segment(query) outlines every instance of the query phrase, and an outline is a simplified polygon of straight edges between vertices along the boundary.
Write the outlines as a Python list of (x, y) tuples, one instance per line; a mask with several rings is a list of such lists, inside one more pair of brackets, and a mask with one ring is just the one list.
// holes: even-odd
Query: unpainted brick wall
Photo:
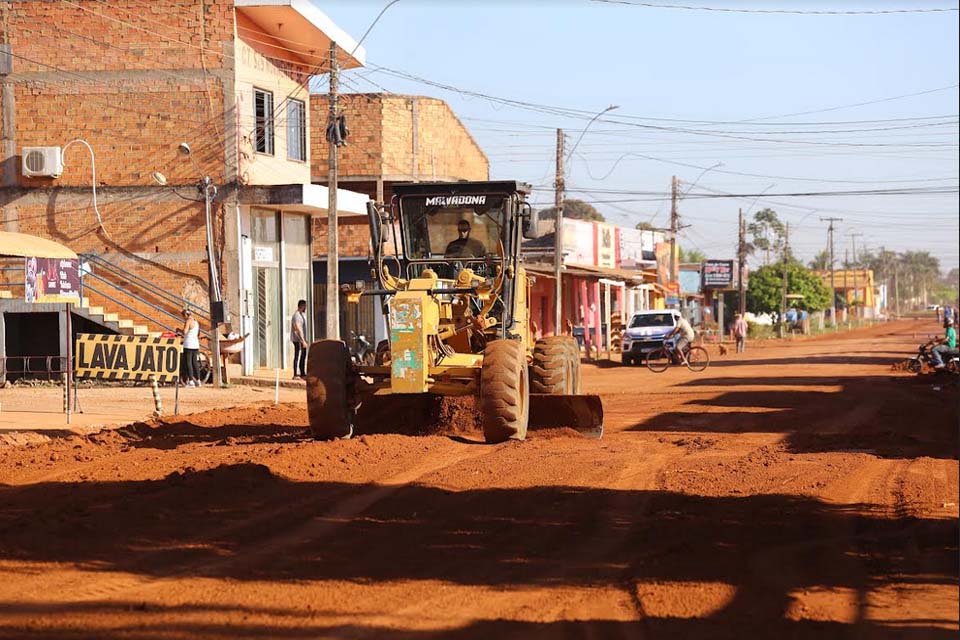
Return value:
[[(11, 191), (4, 192), (1, 200), (6, 216), (16, 221), (15, 230), (48, 238), (69, 246), (79, 253), (94, 253), (175, 296), (182, 297), (207, 307), (207, 267), (204, 205), (179, 199), (163, 189), (129, 189), (120, 192), (108, 191), (101, 194), (100, 208), (109, 237), (99, 228), (88, 194), (80, 190), (62, 191), (22, 191), (20, 197), (10, 198)], [(157, 312), (129, 295), (124, 294), (95, 278), (90, 278), (93, 287), (129, 306), (169, 325), (177, 321)], [(104, 270), (93, 267), (96, 274), (131, 290), (141, 297), (173, 313), (179, 313), (179, 305), (155, 297), (132, 281), (109, 274)], [(84, 293), (95, 304), (157, 331), (160, 327), (89, 290)], [(222, 213), (218, 208), (216, 219), (222, 221)]]
[[(194, 196), (191, 186), (205, 173), (222, 186), (230, 176), (225, 157), (228, 137), (234, 135), (225, 124), (224, 79), (232, 78), (231, 44), (235, 35), (233, 0), (168, 0), (164, 2), (79, 0), (75, 2), (0, 2), (0, 42), (10, 45), (13, 73), (1, 79), (13, 88), (13, 126), (2, 134), (16, 141), (14, 155), (3, 158), (9, 185), (0, 188), (0, 213), (3, 229), (44, 236), (78, 251), (96, 253), (178, 296), (187, 296), (205, 304), (207, 269), (203, 204), (185, 201), (155, 184), (151, 173), (159, 171), (184, 194)], [(95, 152), (99, 202), (107, 235), (98, 227), (91, 201), (92, 165), (88, 149), (76, 143), (66, 150), (64, 174), (59, 178), (23, 178), (19, 157), (24, 146), (61, 146), (78, 137), (88, 142)], [(163, 317), (131, 297), (117, 296), (120, 301), (153, 317)], [(141, 324), (150, 324), (115, 304), (104, 303), (108, 309)], [(217, 203), (214, 228), (222, 239), (223, 205)], [(191, 145), (193, 162), (178, 154), (177, 146), (182, 140)], [(108, 291), (108, 285), (91, 280), (93, 286)], [(93, 304), (103, 301), (89, 291)]]
[[(144, 3), (138, 0), (118, 0), (109, 2), (81, 2), (78, 6), (61, 2), (3, 2), (0, 40), (9, 44), (13, 55), (16, 109), (15, 116), (17, 154), (25, 146), (60, 146), (71, 139), (84, 138), (95, 148), (98, 182), (114, 185), (152, 184), (151, 172), (161, 170), (173, 183), (193, 182), (198, 170), (177, 156), (176, 146), (181, 140), (190, 143), (201, 171), (221, 181), (224, 174), (224, 98), (221, 77), (233, 64), (225, 55), (223, 43), (233, 41), (234, 8), (231, 0), (173, 0), (160, 3)], [(23, 186), (90, 186), (91, 174), (89, 153), (77, 145), (67, 150), (64, 175), (57, 180), (19, 178)]]
[[(344, 257), (367, 257), (370, 252), (370, 236), (367, 218), (359, 216), (350, 216), (337, 219), (337, 226), (340, 255)], [(323, 217), (313, 217), (312, 244), (314, 257), (322, 257), (327, 255), (327, 220)]]
[[(347, 118), (350, 134), (348, 144), (340, 149), (338, 169), (342, 176), (388, 176), (409, 179), (430, 180), (434, 176), (470, 180), (487, 180), (489, 175), (489, 163), (484, 153), (466, 128), (444, 101), (428, 97), (379, 94), (344, 94), (339, 97), (340, 108)], [(328, 146), (325, 135), (329, 104), (327, 94), (312, 94), (311, 99), (312, 121), (312, 157), (314, 182), (325, 183), (328, 172)], [(417, 100), (417, 167), (413, 166), (413, 100)]]

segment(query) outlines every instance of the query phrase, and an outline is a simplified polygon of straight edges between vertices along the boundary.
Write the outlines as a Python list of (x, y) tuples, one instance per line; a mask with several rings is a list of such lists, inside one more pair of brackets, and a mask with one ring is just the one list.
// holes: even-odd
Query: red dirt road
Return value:
[(958, 390), (955, 379), (895, 373), (890, 364), (909, 356), (932, 323), (902, 321), (838, 336), (751, 349), (745, 357), (720, 357), (701, 375), (674, 369), (658, 376), (640, 368), (586, 367), (586, 390), (603, 395), (608, 433), (597, 442), (558, 431), (533, 432), (527, 442), (485, 447), (462, 437), (376, 434), (333, 443), (312, 442), (304, 434), (305, 410), (301, 405), (251, 405), (37, 445), (0, 448), (0, 637), (87, 638), (402, 638), (406, 639), (777, 638), (954, 639), (958, 630)]

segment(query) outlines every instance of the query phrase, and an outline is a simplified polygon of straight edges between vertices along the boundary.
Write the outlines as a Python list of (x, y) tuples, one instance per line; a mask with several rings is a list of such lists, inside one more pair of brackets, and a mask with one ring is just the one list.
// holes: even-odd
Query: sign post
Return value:
[(719, 342), (723, 342), (725, 333), (724, 320), (724, 291), (733, 289), (734, 282), (734, 260), (707, 260), (703, 262), (701, 273), (703, 290), (710, 290), (718, 296), (718, 322)]

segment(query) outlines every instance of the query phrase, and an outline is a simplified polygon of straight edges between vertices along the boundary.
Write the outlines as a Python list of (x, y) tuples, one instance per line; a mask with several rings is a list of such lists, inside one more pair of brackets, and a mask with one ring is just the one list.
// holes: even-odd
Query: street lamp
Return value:
[[(560, 196), (555, 216), (554, 239), (554, 267), (555, 289), (555, 311), (554, 334), (561, 335), (562, 313), (562, 291), (561, 276), (563, 257), (562, 252), (563, 248), (562, 235), (563, 225), (562, 221), (565, 202), (565, 194), (563, 190), (563, 176), (558, 173), (558, 189)], [(571, 150), (567, 155), (568, 160), (572, 157), (577, 147), (591, 125), (604, 114), (619, 108), (619, 105), (610, 105), (593, 116), (584, 128)]]
[[(217, 194), (217, 188), (213, 183), (213, 179), (208, 175), (202, 175), (197, 184), (197, 190), (202, 196), (205, 203), (205, 219), (208, 265), (208, 285), (209, 311), (211, 327), (211, 337), (213, 357), (213, 384), (215, 388), (221, 388), (222, 382), (219, 325), (225, 319), (225, 312), (214, 255), (213, 242), (213, 228), (211, 220), (211, 213), (212, 203)], [(178, 145), (179, 153), (189, 158), (199, 173), (201, 168), (192, 157), (190, 147), (185, 141)], [(155, 181), (162, 186), (167, 185), (167, 179), (162, 173), (155, 171), (152, 175)]]

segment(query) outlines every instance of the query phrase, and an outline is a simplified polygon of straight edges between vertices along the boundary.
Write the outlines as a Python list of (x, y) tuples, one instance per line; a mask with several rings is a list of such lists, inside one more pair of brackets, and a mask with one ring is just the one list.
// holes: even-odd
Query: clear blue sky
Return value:
[[(958, 85), (958, 12), (838, 16), (727, 13), (642, 7), (573, 0), (561, 2), (474, 2), (401, 0), (386, 12), (364, 43), (370, 67), (344, 74), (344, 91), (379, 91), (373, 83), (394, 92), (444, 98), (464, 121), (491, 160), (491, 177), (526, 180), (538, 187), (534, 202), (552, 204), (555, 128), (565, 128), (569, 151), (592, 115), (612, 103), (620, 108), (590, 126), (567, 170), (568, 197), (590, 200), (613, 223), (629, 226), (646, 219), (661, 227), (669, 225), (669, 185), (675, 173), (688, 189), (706, 166), (723, 165), (702, 175), (682, 204), (681, 246), (700, 249), (712, 258), (734, 257), (737, 211), (771, 206), (791, 225), (794, 250), (805, 261), (826, 246), (826, 225), (819, 217), (843, 217), (835, 235), (838, 260), (858, 232), (857, 247), (930, 250), (946, 269), (958, 266), (960, 228), (957, 88), (848, 108), (822, 110)], [(689, 4), (746, 9), (859, 10), (957, 6), (956, 0), (896, 0), (865, 2), (730, 2), (690, 0)], [(386, 2), (314, 0), (339, 25), (359, 39)], [(955, 193), (705, 199), (697, 195), (719, 192), (744, 194), (896, 189), (946, 189)], [(490, 96), (585, 112), (571, 115), (526, 110), (400, 78), (378, 69), (377, 65)], [(707, 123), (661, 121), (656, 119), (703, 121)]]

